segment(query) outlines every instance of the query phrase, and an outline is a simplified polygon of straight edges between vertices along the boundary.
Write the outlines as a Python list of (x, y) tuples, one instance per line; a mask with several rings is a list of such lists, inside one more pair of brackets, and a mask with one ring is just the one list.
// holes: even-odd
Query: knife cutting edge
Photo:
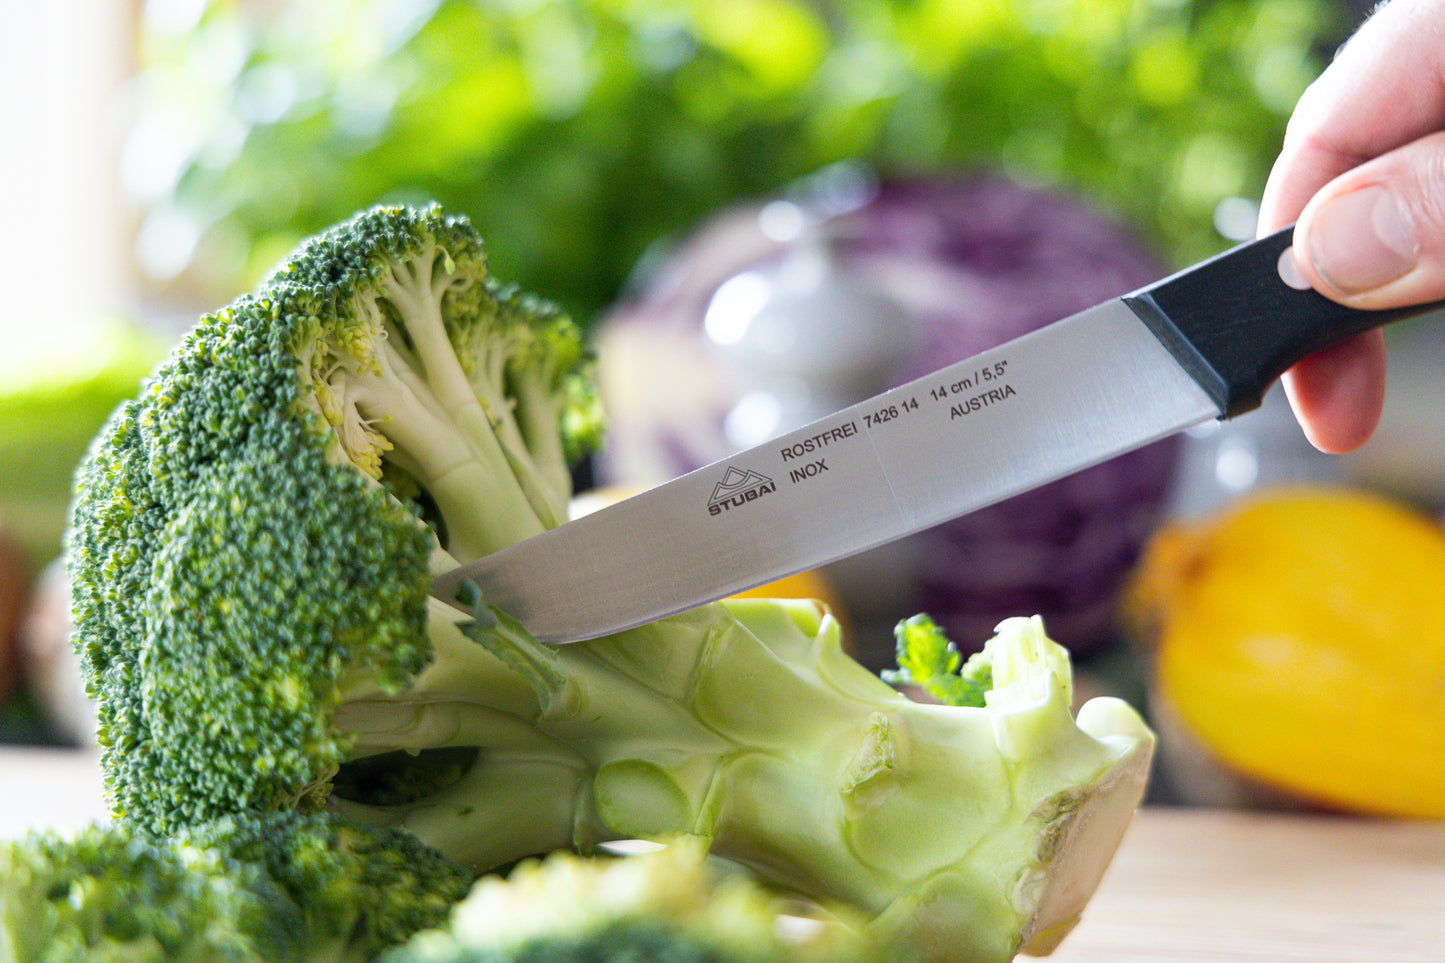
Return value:
[(537, 640), (555, 644), (594, 638), (636, 626), (896, 540), (1202, 423), (1251, 411), (1286, 368), (1311, 353), (1359, 332), (1434, 309), (1437, 304), (1371, 312), (1345, 307), (1320, 295), (1300, 279), (1291, 259), (1292, 228), (1244, 244), (1129, 294), (1098, 305), (490, 555), (436, 576), (431, 594), (467, 610), (460, 589), (518, 620)]

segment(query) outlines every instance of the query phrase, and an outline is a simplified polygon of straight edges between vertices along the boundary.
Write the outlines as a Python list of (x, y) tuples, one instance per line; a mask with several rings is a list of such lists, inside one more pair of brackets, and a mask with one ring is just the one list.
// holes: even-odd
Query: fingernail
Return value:
[(1391, 191), (1375, 184), (1339, 196), (1324, 203), (1315, 214), (1309, 231), (1308, 248), (1315, 269), (1326, 281), (1343, 294), (1365, 293), (1397, 279), (1415, 267), (1419, 244)]

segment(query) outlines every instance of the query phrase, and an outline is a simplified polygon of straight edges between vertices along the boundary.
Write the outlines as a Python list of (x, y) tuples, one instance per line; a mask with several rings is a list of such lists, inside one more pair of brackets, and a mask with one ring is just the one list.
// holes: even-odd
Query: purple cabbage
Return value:
[[(878, 367), (853, 383), (865, 395), (920, 376), (1160, 277), (1166, 270), (1147, 245), (1110, 217), (1062, 191), (1026, 187), (992, 175), (890, 181), (873, 187), (856, 203), (838, 205), (805, 198), (797, 204), (828, 244), (835, 283), (867, 294), (879, 304), (893, 304), (908, 326), (879, 331)], [(922, 533), (901, 545), (849, 561), (840, 589), (852, 620), (863, 624), (863, 661), (884, 665), (891, 655), (891, 621), (918, 608), (930, 613), (965, 650), (981, 646), (1002, 618), (1042, 614), (1052, 636), (1079, 654), (1112, 638), (1115, 595), (1161, 512), (1173, 473), (1177, 443), (1168, 439)], [(723, 428), (729, 408), (755, 385), (755, 375), (709, 345), (702, 324), (711, 300), (724, 281), (748, 270), (774, 277), (799, 242), (766, 237), (757, 207), (724, 214), (686, 240), (601, 326), (604, 399), (611, 408), (613, 440), (601, 468), (603, 478), (632, 485), (654, 483), (724, 456), (736, 447)], [(646, 370), (621, 353), (670, 351), (676, 374), (637, 391), (619, 383), (626, 371)], [(831, 312), (840, 301), (835, 292), (819, 292)]]

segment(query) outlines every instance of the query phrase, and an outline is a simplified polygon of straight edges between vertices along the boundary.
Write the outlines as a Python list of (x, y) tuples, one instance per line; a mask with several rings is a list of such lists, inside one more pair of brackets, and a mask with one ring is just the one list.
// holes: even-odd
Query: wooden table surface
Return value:
[[(1082, 921), (1047, 961), (1056, 963), (1445, 963), (1445, 824), (1259, 814), (1207, 809), (1147, 808), (1140, 812)], [(14, 836), (31, 827), (72, 827), (103, 815), (95, 757), (89, 753), (0, 749), (0, 837)]]
[(1056, 963), (1445, 963), (1445, 823), (1419, 823), (1163, 808), (1141, 811), (1079, 925), (1048, 960)]

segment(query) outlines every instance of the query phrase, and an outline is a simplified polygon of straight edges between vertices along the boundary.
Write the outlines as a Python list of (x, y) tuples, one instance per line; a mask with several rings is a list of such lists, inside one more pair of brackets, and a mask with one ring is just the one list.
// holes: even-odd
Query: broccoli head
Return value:
[(469, 614), (428, 596), (430, 576), (559, 524), (566, 517), (570, 458), (596, 438), (598, 422), (581, 337), (560, 310), (489, 278), (480, 241), (466, 222), (433, 209), (386, 208), (368, 211), (306, 243), (253, 294), (200, 321), (97, 440), (79, 473), (70, 554), (78, 643), (98, 710), (107, 795), (116, 817), (160, 835), (236, 813), (328, 810), (372, 829), (397, 829), (479, 873), (555, 850), (587, 851), (604, 840), (696, 838), (771, 884), (825, 904), (847, 905), (925, 955), (994, 962), (1059, 939), (1092, 891), (1142, 792), (1153, 738), (1135, 713), (1118, 700), (1094, 700), (1072, 717), (1068, 658), (1033, 619), (1010, 620), (960, 677), (948, 641), (920, 622), (905, 636), (904, 669), (942, 691), (967, 690), (960, 706), (911, 701), (844, 655), (837, 621), (818, 603), (731, 600), (594, 641), (551, 649), (479, 598)]
[(472, 876), (403, 833), (360, 830), (330, 816), (288, 813), (257, 817), (229, 817), (165, 839), (156, 839), (129, 825), (89, 826), (75, 833), (37, 832), (0, 845), (0, 962), (46, 960), (50, 963), (315, 963), (320, 960), (362, 963), (420, 931), (441, 925), (470, 888)]
[(304, 244), (257, 292), (200, 321), (131, 402), (120, 406), (80, 467), (69, 549), (78, 644), (98, 706), (109, 797), (115, 811), (159, 832), (246, 809), (316, 808), (348, 746), (331, 722), (344, 678), (356, 676), (398, 687), (430, 661), (426, 595), (431, 572), (492, 551), (562, 521), (570, 491), (569, 459), (590, 442), (597, 426), (579, 332), (557, 308), (490, 279), (480, 240), (466, 222), (434, 210), (371, 210)]

